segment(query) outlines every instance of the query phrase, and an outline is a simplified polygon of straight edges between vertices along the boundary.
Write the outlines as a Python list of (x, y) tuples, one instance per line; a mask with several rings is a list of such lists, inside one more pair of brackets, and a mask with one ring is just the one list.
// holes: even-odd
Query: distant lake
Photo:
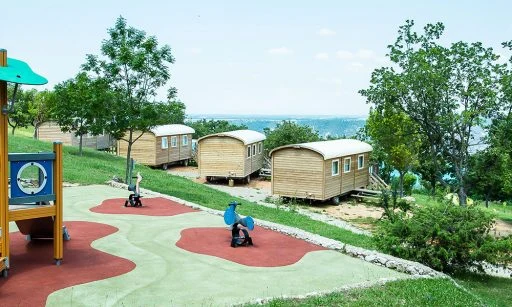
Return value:
[(193, 121), (203, 119), (225, 120), (235, 124), (245, 124), (249, 129), (262, 132), (264, 128), (268, 128), (272, 129), (279, 123), (284, 120), (292, 121), (300, 125), (306, 125), (311, 127), (318, 132), (321, 136), (325, 137), (329, 135), (334, 136), (354, 136), (358, 130), (363, 127), (366, 121), (365, 117), (331, 116), (323, 116), (319, 115), (315, 116), (287, 115), (222, 115), (200, 114), (194, 114), (192, 115), (188, 115), (188, 119)]

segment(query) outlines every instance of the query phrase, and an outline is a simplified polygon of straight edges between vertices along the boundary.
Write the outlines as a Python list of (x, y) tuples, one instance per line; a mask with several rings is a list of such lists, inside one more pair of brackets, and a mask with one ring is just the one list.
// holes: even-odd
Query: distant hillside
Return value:
[(321, 136), (325, 137), (329, 135), (338, 136), (353, 136), (359, 129), (363, 127), (367, 118), (357, 117), (329, 116), (295, 116), (291, 115), (287, 116), (279, 115), (218, 115), (196, 114), (194, 115), (189, 115), (189, 119), (194, 120), (205, 119), (226, 120), (234, 124), (245, 124), (249, 129), (263, 132), (263, 128), (274, 128), (276, 124), (284, 120), (289, 120), (297, 123), (301, 125), (307, 125), (318, 131)]

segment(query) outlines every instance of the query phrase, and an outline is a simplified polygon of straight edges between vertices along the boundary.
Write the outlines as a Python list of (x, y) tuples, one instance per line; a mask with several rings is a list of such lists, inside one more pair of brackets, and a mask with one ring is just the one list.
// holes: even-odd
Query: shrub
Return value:
[(437, 270), (449, 273), (468, 270), (472, 265), (480, 269), (483, 261), (493, 264), (505, 264), (510, 263), (512, 254), (512, 237), (495, 239), (489, 234), (494, 224), (493, 216), (475, 207), (463, 207), (451, 205), (444, 206), (433, 206), (418, 208), (412, 208), (412, 215), (402, 214), (394, 214), (393, 219), (388, 218), (379, 223), (375, 238), (377, 246), (382, 250), (396, 256), (420, 262)]
[[(411, 195), (414, 187), (416, 183), (417, 179), (416, 175), (415, 175), (411, 173), (406, 173), (405, 175), (404, 173), (403, 184), (403, 195)], [(391, 178), (391, 185), (392, 189), (400, 190), (399, 189), (399, 176), (394, 176), (392, 177)]]

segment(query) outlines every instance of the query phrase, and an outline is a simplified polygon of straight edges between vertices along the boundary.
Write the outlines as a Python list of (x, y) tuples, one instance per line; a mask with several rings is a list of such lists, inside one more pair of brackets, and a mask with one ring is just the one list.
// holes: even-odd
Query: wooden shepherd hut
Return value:
[(250, 175), (260, 170), (263, 165), (263, 160), (264, 153), (263, 142), (266, 138), (264, 134), (250, 130), (237, 130), (233, 131), (220, 133), (204, 136), (198, 140), (198, 163), (200, 176), (205, 177), (208, 182), (214, 178), (227, 178), (240, 179), (245, 178), (248, 183), (250, 180)]
[[(70, 146), (79, 146), (80, 138), (71, 132), (62, 132), (61, 127), (55, 122), (48, 121), (43, 123), (37, 128), (36, 135), (37, 139), (44, 141), (48, 141), (52, 142), (57, 140), (61, 141), (63, 145)], [(116, 142), (115, 139), (108, 134), (95, 135), (91, 135), (87, 134), (82, 136), (83, 147), (92, 148), (98, 150), (105, 150), (110, 149), (114, 147)]]
[(272, 194), (287, 197), (319, 200), (323, 201), (330, 199), (335, 203), (339, 202), (339, 196), (350, 192), (355, 189), (367, 187), (369, 180), (369, 153), (373, 150), (369, 144), (352, 139), (335, 140), (286, 145), (275, 149), (270, 152), (272, 163), (271, 169), (272, 177)]
[[(189, 161), (192, 157), (192, 134), (196, 131), (188, 126), (180, 124), (171, 124), (158, 126), (145, 133), (132, 145), (131, 156), (137, 163), (155, 167), (162, 166), (165, 170), (169, 164), (180, 162), (187, 166)], [(122, 140), (118, 142), (118, 155), (123, 156), (127, 155), (128, 142)]]

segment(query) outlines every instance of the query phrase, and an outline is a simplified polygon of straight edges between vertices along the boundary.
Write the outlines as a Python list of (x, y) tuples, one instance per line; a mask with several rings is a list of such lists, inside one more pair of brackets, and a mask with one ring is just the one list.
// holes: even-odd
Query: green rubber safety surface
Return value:
[[(133, 261), (136, 265), (135, 269), (126, 274), (107, 279), (74, 286), (57, 291), (47, 297), (47, 306), (186, 306), (197, 305), (218, 306), (238, 304), (264, 298), (301, 295), (317, 292), (332, 291), (345, 286), (375, 282), (387, 279), (408, 278), (407, 275), (329, 250), (311, 251), (294, 264), (280, 267), (254, 267), (242, 265), (222, 258), (190, 252), (176, 246), (182, 230), (197, 227), (226, 227), (222, 217), (204, 212), (193, 212), (170, 216), (116, 215), (91, 212), (89, 209), (108, 199), (128, 196), (128, 191), (105, 186), (84, 186), (64, 189), (64, 220), (87, 221), (109, 224), (119, 229), (118, 232), (102, 238), (92, 243), (92, 247), (104, 252)], [(71, 233), (72, 239), (81, 234)], [(230, 232), (226, 230), (226, 236), (230, 236)]]

